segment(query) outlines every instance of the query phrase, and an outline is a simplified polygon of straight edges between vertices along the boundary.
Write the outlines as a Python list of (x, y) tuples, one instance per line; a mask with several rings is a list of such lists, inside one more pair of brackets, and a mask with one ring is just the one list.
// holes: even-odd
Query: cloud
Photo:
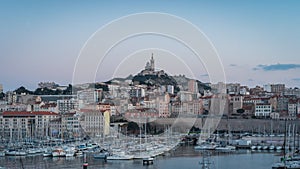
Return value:
[(254, 69), (253, 67), (253, 70), (257, 70), (272, 71), (277, 71), (280, 70), (278, 71), (282, 70), (281, 71), (293, 69), (297, 69), (300, 68), (300, 64), (279, 64), (265, 65), (259, 64), (261, 65), (257, 65)]

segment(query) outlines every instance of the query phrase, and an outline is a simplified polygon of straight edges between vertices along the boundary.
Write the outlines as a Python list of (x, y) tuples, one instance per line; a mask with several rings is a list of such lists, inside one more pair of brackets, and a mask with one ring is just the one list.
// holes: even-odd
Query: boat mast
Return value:
[(285, 130), (284, 137), (283, 148), (283, 152), (284, 156), (283, 157), (284, 167), (286, 167), (286, 141), (287, 127), (287, 123), (285, 118)]
[(293, 155), (294, 155), (296, 148), (296, 142), (295, 144), (296, 138), (296, 132), (295, 127), (296, 127), (294, 123), (293, 126)]

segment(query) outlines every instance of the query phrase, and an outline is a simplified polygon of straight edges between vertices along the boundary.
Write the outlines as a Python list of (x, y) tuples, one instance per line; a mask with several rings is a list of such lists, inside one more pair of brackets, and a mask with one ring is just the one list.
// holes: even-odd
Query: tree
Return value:
[(109, 91), (108, 85), (104, 85), (102, 84), (96, 83), (94, 87), (96, 88), (94, 89), (100, 89), (100, 88), (104, 91)]
[(238, 108), (237, 113), (241, 114), (245, 112), (245, 110), (243, 109), (239, 109)]
[(127, 131), (132, 131), (130, 132), (134, 133), (139, 130), (139, 127), (137, 123), (133, 122), (129, 122), (128, 124)]
[(16, 92), (18, 94), (23, 94), (21, 93), (29, 94), (33, 94), (33, 92), (29, 90), (28, 90), (23, 86), (20, 87), (13, 92)]
[(0, 94), (0, 100), (3, 100), (5, 96), (5, 95), (2, 91)]
[(73, 85), (69, 84), (66, 90), (63, 91), (63, 94), (66, 95), (71, 95), (72, 93), (72, 86)]

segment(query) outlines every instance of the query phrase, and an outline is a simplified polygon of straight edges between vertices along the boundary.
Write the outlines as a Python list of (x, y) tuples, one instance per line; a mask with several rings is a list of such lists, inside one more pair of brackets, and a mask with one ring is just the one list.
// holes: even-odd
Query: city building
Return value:
[(261, 104), (256, 104), (255, 107), (255, 116), (259, 118), (263, 118), (270, 117), (271, 111), (272, 113), (272, 108), (271, 104), (267, 104), (259, 103)]
[(277, 111), (281, 113), (288, 112), (288, 103), (290, 99), (288, 96), (279, 96), (277, 99)]
[(69, 99), (57, 100), (57, 102), (58, 110), (59, 114), (64, 114), (68, 113), (75, 112), (76, 109), (78, 109), (78, 100), (76, 99), (73, 98)]
[(269, 92), (271, 92), (272, 91), (271, 86), (271, 84), (267, 84), (263, 85), (263, 87), (264, 91)]
[(105, 133), (107, 125), (105, 125), (105, 123), (109, 123), (109, 121), (105, 120), (105, 113), (109, 113), (109, 110), (104, 110), (104, 111), (85, 109), (81, 109), (80, 112), (82, 115), (82, 122), (81, 120), (82, 127), (85, 133), (90, 137), (94, 138), (97, 137), (102, 138), (108, 133)]
[(132, 98), (136, 97), (134, 98), (140, 98), (145, 97), (145, 89), (140, 87), (133, 87), (129, 92), (130, 97)]
[(271, 84), (271, 92), (274, 93), (279, 94), (283, 94), (285, 90), (285, 84)]
[(177, 117), (178, 115), (183, 116), (195, 115), (199, 115), (202, 114), (203, 110), (203, 104), (202, 100), (193, 100), (193, 101), (175, 102), (171, 104), (171, 117)]
[(230, 103), (230, 108), (229, 112), (233, 113), (237, 113), (238, 108), (239, 109), (242, 109), (243, 107), (243, 99), (244, 97), (240, 95), (232, 95), (231, 97), (230, 95), (230, 100), (229, 105)]
[(0, 112), (11, 111), (26, 111), (28, 106), (29, 105), (23, 104), (17, 104), (13, 105), (7, 104), (3, 104), (1, 105), (0, 106)]
[(106, 111), (110, 111), (111, 107), (112, 106), (108, 103), (98, 103), (97, 106), (97, 110), (99, 110), (103, 112)]
[(286, 88), (284, 92), (284, 95), (287, 96), (295, 96), (299, 98), (300, 98), (300, 89), (298, 88)]
[(90, 104), (97, 103), (101, 101), (102, 99), (102, 91), (103, 93), (102, 89), (88, 89), (86, 90), (82, 90), (77, 92), (77, 94), (78, 104), (79, 108), (83, 108), (85, 105)]
[(157, 109), (149, 108), (133, 108), (135, 109), (130, 109), (125, 112), (124, 116), (127, 120), (132, 121), (139, 123), (142, 123), (149, 122), (157, 118), (159, 118), (159, 111), (158, 113)]
[(167, 85), (167, 92), (171, 94), (174, 94), (174, 86), (172, 85)]
[(239, 94), (242, 95), (250, 95), (249, 88), (246, 86), (240, 86), (240, 90)]
[(6, 93), (6, 97), (8, 105), (9, 104), (16, 104), (17, 102), (17, 94), (15, 92), (9, 91), (7, 92)]
[(291, 99), (290, 101), (289, 99), (288, 106), (288, 115), (292, 117), (294, 117), (298, 115), (300, 111), (299, 108), (300, 110), (299, 104), (300, 106), (300, 100), (298, 99), (295, 100)]
[(4, 111), (0, 117), (0, 133), (1, 137), (6, 139), (10, 141), (21, 141), (27, 139), (44, 139), (50, 136), (51, 134), (49, 125), (51, 120), (52, 120), (59, 117), (60, 116), (56, 113), (52, 112), (37, 112), (17, 111)]
[(188, 81), (188, 91), (192, 93), (198, 93), (199, 92), (198, 88), (198, 84), (196, 80), (192, 79)]
[(256, 114), (254, 114), (255, 112), (255, 104), (253, 103), (243, 103), (243, 108), (242, 108), (244, 111), (243, 115), (244, 114), (251, 117), (252, 116)]
[(85, 134), (83, 130), (82, 132), (82, 126), (81, 128), (80, 120), (81, 116), (79, 114), (73, 113), (69, 113), (67, 114), (63, 114), (58, 118), (51, 120), (49, 124), (50, 128), (50, 137), (64, 139), (79, 138), (84, 136)]
[(265, 94), (265, 92), (263, 88), (259, 86), (257, 86), (253, 88), (250, 88), (250, 95), (261, 96)]
[(193, 93), (191, 92), (185, 91), (181, 91), (177, 93), (178, 97), (179, 95), (180, 101), (185, 102), (194, 100), (193, 99)]
[(238, 95), (240, 92), (240, 84), (238, 83), (228, 83), (230, 84), (226, 84), (226, 90), (227, 94), (236, 95)]

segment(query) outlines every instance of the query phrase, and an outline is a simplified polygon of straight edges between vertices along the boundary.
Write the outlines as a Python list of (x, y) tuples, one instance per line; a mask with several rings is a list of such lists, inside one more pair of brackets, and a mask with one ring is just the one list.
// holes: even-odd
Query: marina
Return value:
[[(45, 166), (39, 166), (36, 168), (55, 168), (52, 164), (59, 163), (60, 168), (81, 168), (84, 164), (86, 168), (105, 168), (109, 169), (120, 168), (115, 165), (123, 166), (126, 168), (154, 167), (171, 169), (173, 164), (169, 164), (170, 162), (175, 163), (183, 162), (177, 165), (185, 164), (187, 168), (200, 168), (205, 169), (214, 168), (221, 169), (228, 164), (231, 167), (236, 166), (238, 162), (244, 158), (253, 158), (244, 163), (243, 169), (254, 164), (258, 164), (255, 168), (262, 167), (272, 169), (298, 169), (300, 164), (299, 147), (299, 135), (294, 131), (285, 132), (284, 134), (252, 133), (230, 133), (230, 131), (223, 133), (216, 132), (212, 134), (205, 140), (200, 140), (200, 133), (192, 133), (184, 134), (177, 131), (176, 128), (170, 128), (166, 127), (164, 133), (156, 135), (152, 135), (148, 134), (144, 131), (140, 130), (138, 135), (131, 135), (120, 133), (118, 128), (112, 126), (110, 134), (105, 137), (100, 139), (96, 137), (71, 141), (66, 141), (62, 139), (46, 140), (33, 140), (29, 142), (10, 142), (2, 144), (1, 151), (0, 167), (11, 168), (30, 168), (31, 162)], [(261, 164), (267, 161), (259, 156), (264, 156), (269, 160), (267, 164)], [(185, 163), (191, 160), (194, 163)], [(226, 162), (226, 158), (231, 159)], [(238, 159), (235, 164), (235, 158)], [(172, 161), (177, 158), (177, 161)]]
[[(193, 146), (179, 146), (176, 150), (172, 150), (168, 153), (153, 158), (153, 164), (149, 165), (144, 164), (144, 159), (120, 160), (112, 160), (96, 159), (91, 155), (87, 155), (86, 160), (88, 163), (88, 168), (96, 168), (115, 169), (119, 168), (124, 169), (130, 168), (143, 169), (154, 169), (161, 168), (166, 169), (181, 168), (198, 169), (202, 167), (203, 157), (203, 151), (195, 151)], [(221, 169), (236, 168), (251, 169), (254, 167), (257, 169), (270, 169), (272, 164), (278, 161), (281, 152), (271, 151), (262, 151), (240, 150), (230, 152), (223, 153), (225, 152), (210, 151), (209, 162), (211, 163), (210, 168), (213, 169)], [(75, 168), (81, 169), (84, 163), (84, 157), (59, 157), (55, 158), (51, 157), (44, 157), (40, 154), (35, 156), (9, 156), (1, 157), (0, 160), (1, 167), (10, 168), (44, 168), (55, 169), (59, 164), (60, 168)]]

